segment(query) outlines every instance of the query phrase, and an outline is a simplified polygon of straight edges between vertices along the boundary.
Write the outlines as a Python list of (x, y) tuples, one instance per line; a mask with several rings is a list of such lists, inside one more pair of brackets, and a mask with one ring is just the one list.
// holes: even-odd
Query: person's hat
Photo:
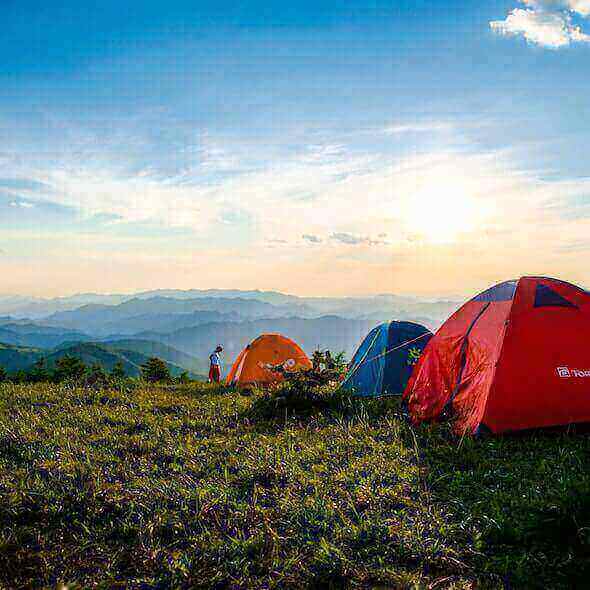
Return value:
[(219, 352), (223, 351), (223, 347), (220, 345), (219, 344), (215, 350), (215, 352)]

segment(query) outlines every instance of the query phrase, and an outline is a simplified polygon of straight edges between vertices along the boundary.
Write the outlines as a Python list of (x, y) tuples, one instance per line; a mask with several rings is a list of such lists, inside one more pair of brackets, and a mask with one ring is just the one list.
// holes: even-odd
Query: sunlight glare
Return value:
[(407, 197), (402, 207), (402, 221), (407, 232), (418, 239), (437, 244), (445, 244), (457, 241), (461, 234), (471, 231), (476, 227), (479, 215), (475, 200), (471, 195), (466, 184), (460, 181), (444, 180), (440, 183), (428, 183)]

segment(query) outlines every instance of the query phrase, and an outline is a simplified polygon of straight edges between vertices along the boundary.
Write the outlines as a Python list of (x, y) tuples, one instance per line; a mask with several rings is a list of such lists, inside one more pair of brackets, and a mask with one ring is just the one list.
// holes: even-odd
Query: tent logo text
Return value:
[(556, 372), (557, 370), (557, 375), (561, 378), (590, 378), (590, 370), (571, 369), (567, 367), (557, 367)]
[[(290, 358), (279, 364), (283, 369), (288, 370), (292, 370), (296, 365), (295, 359)], [(275, 364), (261, 361), (259, 361), (258, 366), (262, 369), (268, 370), (272, 370), (276, 365)]]

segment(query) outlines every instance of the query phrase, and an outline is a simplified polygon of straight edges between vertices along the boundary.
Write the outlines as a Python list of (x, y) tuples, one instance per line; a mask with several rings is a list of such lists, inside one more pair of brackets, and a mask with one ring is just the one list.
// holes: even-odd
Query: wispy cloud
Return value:
[(345, 232), (336, 232), (329, 235), (330, 239), (343, 244), (355, 246), (362, 245), (375, 246), (386, 245), (389, 243), (385, 240), (386, 234), (381, 232), (377, 238)]
[(21, 192), (25, 191), (33, 193), (49, 193), (53, 192), (52, 186), (33, 180), (24, 178), (0, 178), (0, 189), (11, 191), (17, 191)]
[(331, 234), (330, 238), (338, 242), (349, 245), (358, 245), (369, 242), (368, 237), (360, 236), (345, 232), (337, 232)]
[(412, 133), (426, 133), (452, 131), (453, 126), (450, 122), (442, 121), (428, 121), (426, 122), (418, 122), (395, 124), (388, 126), (383, 129), (383, 133), (387, 135), (396, 135)]
[(574, 241), (569, 241), (564, 243), (558, 247), (558, 251), (567, 254), (581, 254), (590, 252), (590, 240), (576, 240)]
[[(18, 171), (23, 183), (43, 183), (54, 206), (71, 212), (60, 234), (48, 226), (45, 232), (14, 229), (10, 236), (3, 231), (3, 238), (22, 241), (41, 258), (71, 256), (71, 277), (78, 266), (73, 253), (94, 261), (97, 282), (101, 279), (100, 264), (117, 265), (121, 285), (130, 272), (144, 273), (144, 287), (156, 268), (167, 276), (182, 277), (182, 281), (205, 276), (211, 284), (223, 285), (222, 267), (228, 275), (252, 281), (251, 286), (300, 290), (310, 277), (322, 276), (316, 292), (333, 292), (335, 286), (352, 293), (374, 280), (377, 291), (396, 290), (396, 284), (410, 283), (418, 292), (432, 289), (430, 276), (443, 276), (448, 285), (483, 275), (481, 268), (502, 269), (502, 276), (552, 270), (535, 266), (540, 256), (554, 267), (576, 269), (566, 244), (583, 241), (590, 228), (590, 218), (582, 212), (589, 187), (582, 179), (544, 181), (542, 171), (530, 171), (517, 151), (486, 151), (468, 143), (462, 150), (444, 148), (422, 154), (398, 155), (367, 146), (364, 137), (358, 144), (339, 142), (303, 142), (275, 157), (251, 148), (247, 158), (241, 156), (245, 148), (215, 140), (218, 158), (227, 153), (240, 172), (220, 175), (213, 183), (208, 173), (199, 172), (198, 157), (185, 174), (152, 173), (145, 165), (132, 174), (123, 167), (107, 165), (111, 154), (95, 163), (95, 159), (63, 158), (56, 167), (52, 162)], [(37, 222), (49, 203), (30, 209), (9, 207), (8, 202), (40, 203), (27, 191), (24, 195), (7, 197), (2, 214), (12, 208), (13, 218), (29, 216)], [(238, 257), (227, 254), (235, 244), (245, 245)], [(50, 248), (59, 234), (59, 252)], [(289, 279), (277, 269), (290, 268)], [(454, 134), (456, 123), (444, 127)], [(456, 270), (458, 259), (462, 259), (460, 276)], [(0, 168), (0, 174), (7, 177), (8, 170)]]
[(504, 35), (523, 36), (529, 43), (552, 49), (556, 49), (568, 46), (573, 43), (590, 43), (590, 35), (584, 32), (580, 26), (574, 23), (573, 19), (575, 15), (582, 18), (590, 16), (590, 0), (523, 0), (522, 4), (527, 8), (513, 8), (504, 20), (491, 21), (490, 26), (496, 33)]
[(319, 244), (323, 242), (322, 238), (316, 235), (312, 234), (302, 234), (302, 239), (308, 242), (315, 244)]
[(30, 209), (34, 208), (36, 206), (32, 203), (27, 201), (21, 200), (10, 201), (10, 206), (15, 208), (19, 208)]

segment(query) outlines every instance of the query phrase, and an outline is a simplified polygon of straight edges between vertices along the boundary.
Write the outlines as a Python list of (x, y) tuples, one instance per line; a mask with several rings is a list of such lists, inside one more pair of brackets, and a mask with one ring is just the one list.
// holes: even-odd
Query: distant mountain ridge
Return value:
[(61, 344), (65, 341), (79, 341), (92, 339), (89, 335), (80, 331), (48, 326), (31, 322), (26, 323), (9, 321), (5, 323), (0, 323), (0, 342), (11, 345), (51, 349)]
[[(54, 316), (51, 321), (57, 323), (61, 317), (61, 313), (77, 310), (86, 305), (99, 305), (109, 307), (120, 306), (131, 301), (151, 300), (153, 305), (162, 300), (193, 301), (185, 310), (214, 311), (225, 314), (232, 310), (229, 300), (234, 300), (233, 309), (247, 319), (264, 316), (277, 317), (283, 316), (314, 317), (330, 314), (351, 318), (374, 316), (394, 318), (403, 312), (408, 317), (426, 317), (433, 325), (442, 323), (451, 310), (458, 307), (459, 301), (384, 294), (361, 297), (302, 297), (271, 291), (222, 289), (190, 290), (162, 289), (129, 294), (95, 294), (89, 293), (51, 299), (11, 296), (0, 296), (0, 315), (18, 319), (47, 320), (50, 316)], [(259, 312), (248, 312), (248, 302), (258, 307)], [(261, 311), (260, 304), (269, 304), (266, 315)], [(154, 312), (148, 305), (144, 312), (138, 311), (137, 315)], [(196, 300), (208, 300), (199, 304)], [(181, 308), (176, 306), (175, 313)]]

